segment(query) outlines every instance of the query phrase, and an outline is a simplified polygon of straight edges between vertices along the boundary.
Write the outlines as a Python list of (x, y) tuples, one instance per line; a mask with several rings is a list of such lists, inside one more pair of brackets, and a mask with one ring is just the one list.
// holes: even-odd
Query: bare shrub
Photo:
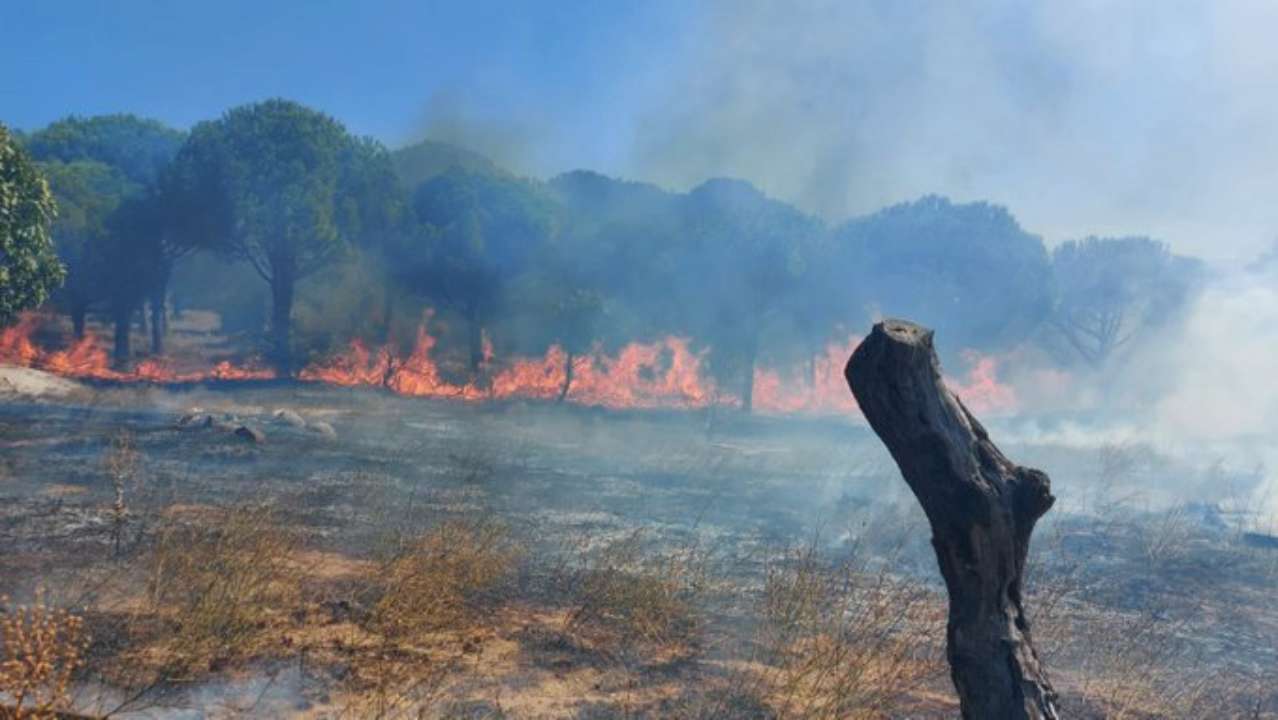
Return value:
[(42, 592), (38, 592), (35, 601), (30, 605), (11, 607), (8, 598), (0, 598), (3, 613), (0, 617), (0, 718), (7, 720), (32, 720), (57, 717), (58, 711), (69, 709), (69, 687), (73, 676), (82, 665), (88, 639), (83, 630), (83, 622), (80, 617), (65, 610), (49, 607)]
[(168, 634), (163, 644), (169, 658), (180, 667), (189, 668), (247, 656), (255, 650), (263, 628), (297, 604), (298, 573), (291, 559), (297, 543), (293, 534), (280, 527), (272, 508), (261, 506), (238, 506), (225, 511), (215, 523), (195, 525), (173, 524), (159, 531), (147, 564), (148, 591), (153, 611), (169, 622)]
[(820, 559), (815, 542), (768, 565), (760, 611), (759, 645), (762, 651), (761, 690), (766, 702), (783, 718), (885, 718), (909, 705), (911, 693), (940, 675), (943, 669), (938, 638), (945, 621), (943, 600), (918, 581), (891, 575), (886, 569), (872, 570), (853, 561), (832, 567)]
[(1144, 519), (1139, 528), (1140, 537), (1146, 558), (1157, 567), (1187, 556), (1196, 522), (1183, 504), (1153, 514)]
[(1086, 645), (1086, 652), (1081, 653), (1080, 693), (1109, 720), (1160, 718), (1175, 720), (1208, 717), (1226, 700), (1222, 697), (1211, 697), (1209, 693), (1219, 680), (1210, 673), (1201, 671), (1187, 654), (1185, 644), (1180, 638), (1181, 625), (1163, 618), (1158, 612), (1109, 617), (1108, 622), (1087, 621), (1092, 630), (1076, 627)]
[(583, 552), (570, 580), (574, 601), (566, 621), (566, 632), (588, 634), (604, 649), (618, 650), (637, 642), (663, 644), (691, 642), (701, 622), (698, 600), (706, 589), (709, 554), (697, 546), (680, 547), (666, 552), (647, 552), (643, 531), (635, 531), (594, 551)]

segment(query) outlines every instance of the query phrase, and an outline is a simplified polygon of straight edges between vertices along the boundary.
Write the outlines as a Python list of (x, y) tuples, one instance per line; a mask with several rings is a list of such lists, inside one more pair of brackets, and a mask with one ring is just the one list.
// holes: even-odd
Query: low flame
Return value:
[[(598, 347), (572, 358), (561, 346), (551, 346), (541, 358), (518, 357), (498, 363), (488, 336), (483, 336), (483, 381), (455, 382), (448, 380), (434, 357), (438, 340), (423, 323), (407, 356), (388, 347), (373, 349), (353, 339), (345, 351), (300, 370), (299, 380), (343, 386), (381, 387), (401, 395), (479, 401), (518, 398), (548, 400), (563, 399), (574, 404), (615, 408), (690, 408), (736, 404), (740, 398), (719, 389), (704, 369), (705, 351), (693, 351), (689, 339), (671, 336), (650, 343), (632, 342), (610, 356)], [(0, 331), (0, 362), (31, 367), (71, 377), (129, 382), (184, 383), (211, 380), (263, 380), (277, 376), (259, 363), (240, 365), (225, 360), (209, 367), (179, 368), (168, 358), (149, 358), (127, 371), (112, 369), (108, 352), (91, 334), (58, 351), (44, 351), (33, 338), (43, 319), (28, 313), (14, 326)], [(754, 408), (767, 414), (848, 415), (858, 410), (843, 377), (844, 364), (861, 339), (855, 336), (833, 343), (801, 366), (782, 370), (760, 366), (754, 373)], [(972, 368), (962, 381), (949, 380), (950, 386), (974, 412), (1000, 414), (1014, 411), (1018, 401), (1012, 388), (997, 381), (998, 359), (969, 351), (963, 355)]]

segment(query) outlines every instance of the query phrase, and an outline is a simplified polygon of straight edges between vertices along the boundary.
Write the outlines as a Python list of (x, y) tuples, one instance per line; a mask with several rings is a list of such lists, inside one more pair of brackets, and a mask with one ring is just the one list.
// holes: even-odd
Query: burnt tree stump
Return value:
[(877, 324), (849, 359), (844, 375), (869, 425), (885, 444), (930, 522), (934, 550), (948, 591), (947, 656), (964, 718), (972, 720), (1013, 719), (1057, 719), (1056, 696), (1033, 645), (1022, 599), (1022, 583), (1029, 543), (1035, 523), (1054, 503), (1047, 474), (1012, 463), (994, 445), (983, 426), (944, 385), (930, 330), (907, 321), (887, 320)]

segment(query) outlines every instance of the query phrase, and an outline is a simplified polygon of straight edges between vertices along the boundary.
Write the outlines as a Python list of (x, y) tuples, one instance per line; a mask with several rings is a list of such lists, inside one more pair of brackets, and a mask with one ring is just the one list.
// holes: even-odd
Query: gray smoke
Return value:
[(738, 176), (754, 181), (769, 193), (836, 220), (930, 192), (1007, 204), (1027, 228), (1055, 241), (1087, 234), (1147, 234), (1167, 240), (1178, 250), (1220, 259), (1251, 257), (1278, 231), (1278, 206), (1263, 200), (1278, 183), (1278, 96), (1270, 92), (1278, 57), (1270, 31), (1278, 22), (1278, 5), (1255, 3), (1066, 2), (1022, 3), (835, 2), (781, 3), (745, 0), (712, 4), (688, 39), (683, 67), (639, 121), (632, 159), (634, 174), (681, 188), (711, 176)]

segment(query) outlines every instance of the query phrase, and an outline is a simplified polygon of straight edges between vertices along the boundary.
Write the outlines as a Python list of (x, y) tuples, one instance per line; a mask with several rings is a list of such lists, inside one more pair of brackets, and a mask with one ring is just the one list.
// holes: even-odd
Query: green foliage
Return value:
[(1040, 238), (1024, 231), (1005, 208), (983, 203), (956, 205), (944, 198), (929, 196), (912, 203), (901, 204), (849, 222), (835, 231), (835, 255), (826, 286), (851, 313), (908, 317), (934, 328), (950, 349), (1007, 347), (1025, 338), (1046, 317), (1052, 302), (1048, 254)]
[(355, 140), (333, 117), (282, 99), (235, 107), (218, 120), (197, 124), (166, 177), (165, 187), (171, 204), (183, 218), (183, 231), (198, 244), (248, 262), (272, 289), (272, 329), (275, 360), (282, 370), (291, 372), (290, 327), (295, 284), (343, 256), (355, 240), (387, 232), (395, 223), (393, 175), (386, 154), (372, 142)]
[(71, 116), (53, 123), (29, 136), (25, 143), (34, 158), (46, 162), (74, 163), (80, 161), (95, 161), (119, 170), (128, 180), (139, 185), (153, 185), (163, 169), (176, 153), (184, 138), (184, 134), (159, 122), (126, 114), (89, 117)]
[(481, 357), (480, 333), (492, 322), (514, 282), (558, 232), (560, 208), (540, 185), (508, 176), (481, 175), (454, 168), (423, 183), (413, 192), (412, 207), (418, 228), (388, 250), (388, 258), (397, 278), (421, 297), (441, 307), (458, 311), (469, 325), (468, 342), (472, 373), (477, 371)]
[[(177, 242), (179, 236), (166, 232), (168, 219), (160, 213), (166, 204), (153, 194), (163, 172), (185, 135), (160, 123), (130, 115), (111, 115), (86, 118), (70, 116), (32, 134), (26, 142), (35, 157), (41, 161), (61, 210), (53, 232), (59, 255), (69, 271), (68, 281), (56, 300), (72, 315), (78, 330), (82, 328), (85, 312), (93, 305), (105, 305), (118, 323), (126, 323), (147, 296), (165, 296), (169, 265), (186, 249)], [(127, 358), (127, 346), (117, 347), (117, 358)], [(127, 327), (116, 335), (127, 345)]]
[(7, 128), (0, 124), (0, 326), (10, 324), (21, 311), (39, 305), (64, 280), (65, 270), (58, 261), (49, 230), (56, 213), (56, 205), (46, 181), (25, 150), (11, 137)]
[(404, 187), (414, 188), (452, 169), (457, 169), (474, 174), (493, 176), (509, 176), (508, 172), (499, 167), (486, 157), (470, 150), (441, 142), (426, 140), (395, 150), (391, 155), (395, 172)]
[(52, 233), (58, 255), (68, 271), (66, 284), (55, 297), (59, 305), (74, 313), (86, 309), (96, 300), (100, 299), (104, 280), (100, 267), (95, 267), (94, 261), (102, 256), (102, 249), (95, 247), (107, 240), (110, 217), (125, 199), (139, 192), (140, 188), (117, 169), (95, 160), (77, 160), (70, 162), (55, 160), (41, 164), (59, 207), (58, 217), (53, 226)]

